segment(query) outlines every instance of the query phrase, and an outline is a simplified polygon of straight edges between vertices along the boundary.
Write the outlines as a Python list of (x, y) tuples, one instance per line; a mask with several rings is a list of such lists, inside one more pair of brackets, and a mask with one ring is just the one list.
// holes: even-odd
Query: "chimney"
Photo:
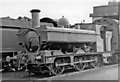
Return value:
[(30, 11), (32, 14), (32, 28), (40, 27), (40, 23), (39, 14), (40, 10), (38, 9), (33, 9)]

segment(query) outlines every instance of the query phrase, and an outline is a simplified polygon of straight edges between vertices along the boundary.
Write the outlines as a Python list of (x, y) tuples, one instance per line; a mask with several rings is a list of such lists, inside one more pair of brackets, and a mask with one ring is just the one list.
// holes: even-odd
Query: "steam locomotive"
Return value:
[[(40, 26), (39, 18), (39, 14), (40, 10), (36, 9), (32, 9), (34, 10), (31, 10), (32, 16), (32, 28), (22, 28), (18, 31), (17, 35), (19, 40), (19, 45), (23, 47), (24, 49), (24, 51), (23, 51), (14, 57), (7, 57), (6, 59), (9, 61), (16, 61), (17, 66), (15, 67), (19, 69), (24, 65), (30, 74), (31, 73), (37, 74), (40, 73), (48, 73), (54, 75), (62, 74), (64, 71), (70, 68), (73, 68), (80, 71), (81, 70), (83, 70), (88, 67), (92, 67), (93, 68), (98, 67), (104, 63), (111, 63), (113, 59), (113, 52), (110, 51), (115, 51), (116, 48), (119, 48), (114, 45), (112, 45), (116, 47), (112, 47), (110, 43), (114, 44), (114, 42), (118, 42), (116, 43), (119, 44), (119, 40), (116, 40), (112, 39), (113, 34), (112, 32), (113, 30), (107, 28), (107, 26), (103, 25), (104, 22), (108, 20), (111, 22), (111, 19), (104, 19), (100, 19), (93, 22), (93, 23), (97, 24), (95, 30), (85, 30), (79, 29), (69, 28), (69, 25), (65, 24), (63, 24), (63, 26), (54, 27), (50, 27), (43, 25), (44, 26)], [(118, 58), (116, 56), (116, 54), (114, 58)], [(113, 35), (116, 36), (116, 34)]]

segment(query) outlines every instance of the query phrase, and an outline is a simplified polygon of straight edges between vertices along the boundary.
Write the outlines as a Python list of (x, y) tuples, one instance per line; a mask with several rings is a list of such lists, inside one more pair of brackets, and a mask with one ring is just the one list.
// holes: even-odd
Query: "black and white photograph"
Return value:
[(65, 81), (72, 82), (120, 82), (120, 0), (0, 0), (0, 81), (3, 82), (57, 82), (55, 81), (62, 82), (67, 82)]

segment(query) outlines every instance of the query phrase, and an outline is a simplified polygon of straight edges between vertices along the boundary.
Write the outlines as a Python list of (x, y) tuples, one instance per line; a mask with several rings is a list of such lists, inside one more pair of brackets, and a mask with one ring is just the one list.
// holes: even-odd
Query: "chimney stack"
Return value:
[(33, 9), (30, 11), (32, 14), (32, 28), (40, 27), (40, 23), (39, 14), (40, 10), (38, 9)]

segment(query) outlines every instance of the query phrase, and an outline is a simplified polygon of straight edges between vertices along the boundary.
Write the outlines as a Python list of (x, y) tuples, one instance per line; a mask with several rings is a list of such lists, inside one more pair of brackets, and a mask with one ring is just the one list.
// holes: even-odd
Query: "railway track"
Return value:
[[(2, 75), (2, 80), (37, 80), (35, 79), (43, 80), (50, 79), (48, 78), (62, 77), (70, 75), (74, 74), (73, 75), (78, 73), (82, 73), (83, 71), (83, 73), (89, 71), (99, 69), (97, 68), (92, 68), (94, 69), (90, 68), (86, 68), (86, 69), (81, 71), (77, 71), (73, 69), (71, 69), (64, 71), (64, 73), (60, 75), (54, 76), (46, 74), (48, 73), (44, 74), (37, 74), (39, 75), (30, 74), (29, 76), (28, 72), (23, 71), (17, 72), (19, 71), (15, 72), (3, 72)], [(114, 65), (106, 65), (99, 67), (99, 68), (111, 66), (116, 66)]]

